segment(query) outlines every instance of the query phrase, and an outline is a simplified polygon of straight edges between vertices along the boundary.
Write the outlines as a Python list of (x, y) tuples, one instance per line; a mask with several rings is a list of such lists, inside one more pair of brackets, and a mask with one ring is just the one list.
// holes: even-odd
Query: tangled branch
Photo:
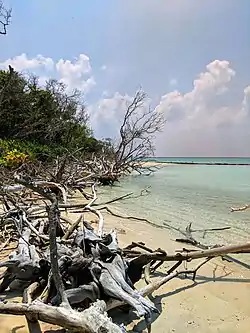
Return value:
[(3, 1), (0, 1), (0, 34), (2, 35), (6, 35), (7, 33), (7, 27), (10, 23), (12, 11), (12, 9), (6, 9), (4, 6)]

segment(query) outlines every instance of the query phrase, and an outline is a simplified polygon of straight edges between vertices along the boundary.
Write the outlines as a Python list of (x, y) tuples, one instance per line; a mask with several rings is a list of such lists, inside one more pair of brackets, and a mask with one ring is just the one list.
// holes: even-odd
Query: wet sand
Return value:
[[(210, 333), (214, 332), (227, 333), (249, 333), (250, 321), (250, 308), (249, 304), (250, 294), (250, 270), (234, 263), (229, 263), (218, 258), (215, 258), (200, 269), (197, 275), (196, 284), (191, 280), (177, 278), (169, 282), (153, 294), (154, 302), (161, 312), (158, 317), (154, 317), (154, 321), (152, 325), (152, 333), (166, 333), (171, 332), (186, 333), (190, 332), (195, 333)], [(105, 213), (105, 230), (108, 231), (113, 228), (117, 228), (119, 241), (121, 247), (131, 243), (131, 241), (143, 241), (147, 245), (153, 249), (162, 248), (173, 254), (175, 249), (179, 249), (183, 246), (171, 240), (171, 236), (167, 230), (159, 229), (143, 222), (141, 222), (117, 218)], [(7, 333), (12, 332), (19, 333), (27, 333), (28, 331), (24, 317), (0, 315), (0, 333)], [(138, 320), (134, 314), (124, 315), (120, 311), (116, 311), (116, 320), (128, 324), (128, 330), (130, 333), (135, 332), (146, 332), (145, 328), (145, 324), (143, 319)], [(54, 328), (50, 325), (42, 325), (43, 332), (49, 333), (62, 332), (59, 328)], [(167, 271), (171, 263), (165, 263), (158, 273), (158, 278)], [(0, 295), (0, 298), (5, 298), (10, 299), (13, 295), (7, 293)], [(145, 285), (144, 281), (140, 281), (137, 286), (138, 288)], [(250, 255), (246, 254), (246, 261), (250, 261)], [(2, 261), (3, 257), (7, 253), (1, 253), (0, 260)], [(189, 263), (188, 267), (195, 264), (199, 262)]]
[(175, 163), (167, 163), (163, 162), (151, 161), (147, 161), (145, 162), (141, 162), (141, 165), (145, 167), (165, 167), (169, 166), (178, 165)]

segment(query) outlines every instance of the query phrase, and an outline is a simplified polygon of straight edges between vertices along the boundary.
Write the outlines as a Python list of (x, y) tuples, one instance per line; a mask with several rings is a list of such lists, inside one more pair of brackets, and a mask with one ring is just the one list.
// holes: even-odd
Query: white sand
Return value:
[[(223, 261), (217, 258), (203, 266), (197, 275), (197, 282), (195, 285), (191, 280), (175, 279), (173, 280), (154, 293), (155, 303), (158, 308), (162, 310), (161, 314), (154, 321), (152, 327), (152, 333), (166, 333), (171, 332), (186, 333), (190, 332), (195, 333), (210, 333), (214, 332), (227, 333), (250, 333), (250, 271), (236, 264)], [(145, 223), (117, 218), (105, 214), (105, 228), (108, 232), (111, 228), (117, 227), (119, 233), (118, 235), (121, 247), (135, 241), (143, 241), (153, 249), (162, 248), (173, 253), (175, 249), (181, 248), (181, 245), (171, 241), (167, 230), (158, 229)], [(21, 333), (28, 333), (25, 318), (5, 315), (0, 315), (0, 333), (7, 333), (12, 332)], [(146, 332), (144, 319), (131, 321), (128, 326), (129, 332)], [(52, 330), (52, 325), (43, 325), (43, 332), (59, 332), (57, 327)], [(171, 263), (165, 263), (161, 269), (161, 273), (166, 272)], [(122, 315), (120, 320), (127, 320), (129, 315)], [(137, 287), (145, 285), (142, 280)], [(246, 255), (248, 260), (250, 255)], [(2, 261), (2, 252), (0, 259)]]

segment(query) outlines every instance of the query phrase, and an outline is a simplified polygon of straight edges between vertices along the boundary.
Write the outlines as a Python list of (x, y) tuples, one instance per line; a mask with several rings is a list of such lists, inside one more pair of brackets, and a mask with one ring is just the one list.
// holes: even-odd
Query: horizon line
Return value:
[(250, 157), (250, 156), (246, 157), (248, 156), (149, 156), (149, 158), (222, 158), (220, 159), (226, 158), (231, 159), (229, 158), (233, 159), (238, 158), (249, 159)]

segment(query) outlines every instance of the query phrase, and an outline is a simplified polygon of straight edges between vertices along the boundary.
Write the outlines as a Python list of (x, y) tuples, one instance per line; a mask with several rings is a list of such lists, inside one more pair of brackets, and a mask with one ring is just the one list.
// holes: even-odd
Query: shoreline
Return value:
[(196, 165), (207, 166), (250, 166), (250, 163), (236, 163), (218, 162), (180, 162), (182, 161), (170, 162), (172, 161), (163, 162), (155, 160), (151, 160), (153, 161), (149, 161), (141, 162), (142, 166), (148, 167), (167, 166), (171, 166), (186, 165), (188, 166), (193, 165), (198, 166)]
[[(198, 271), (196, 284), (190, 279), (177, 278), (166, 284), (153, 293), (154, 303), (161, 312), (158, 317), (153, 316), (152, 333), (160, 333), (173, 332), (184, 333), (188, 332), (197, 333), (203, 332), (210, 333), (217, 331), (223, 333), (249, 333), (250, 311), (249, 305), (250, 289), (250, 270), (231, 262), (227, 262), (215, 257)], [(166, 229), (161, 229), (142, 221), (137, 221), (113, 216), (103, 211), (105, 233), (115, 228), (118, 234), (119, 247), (125, 247), (133, 241), (138, 242), (142, 241), (149, 247), (153, 249), (161, 248), (173, 254), (177, 249), (183, 248), (181, 244), (174, 241), (172, 233)], [(12, 332), (25, 333), (29, 332), (24, 316), (0, 315), (1, 333), (7, 333)], [(137, 319), (131, 311), (129, 315), (118, 311), (115, 317), (117, 322), (125, 322), (129, 333), (146, 332), (144, 319)], [(169, 270), (171, 263), (165, 262), (152, 280), (159, 278)], [(59, 328), (48, 324), (42, 324), (42, 332), (57, 333)], [(95, 229), (98, 225), (93, 215), (87, 212), (85, 217)], [(13, 294), (6, 292), (8, 300), (21, 300)], [(146, 285), (143, 279), (135, 285), (138, 289)], [(115, 212), (126, 215), (114, 205), (110, 205)], [(69, 212), (67, 217), (77, 219), (78, 215)], [(198, 263), (191, 262), (187, 264), (189, 268)], [(3, 260), (3, 253), (0, 254), (1, 260)], [(83, 200), (78, 197), (75, 201)]]
[[(233, 262), (225, 262), (219, 257), (213, 259), (201, 268), (197, 274), (197, 282), (195, 283), (190, 279), (177, 278), (162, 286), (160, 289), (153, 293), (154, 302), (162, 313), (157, 317), (153, 317), (152, 329), (152, 333), (160, 333), (173, 332), (184, 333), (188, 332), (197, 333), (203, 332), (212, 333), (216, 330), (221, 333), (248, 333), (250, 322), (250, 309), (249, 305), (250, 289), (250, 270)], [(128, 245), (133, 241), (138, 242), (142, 241), (152, 249), (162, 248), (169, 253), (175, 253), (176, 250), (182, 248), (182, 244), (173, 240), (173, 234), (170, 230), (158, 228), (146, 222), (125, 219), (116, 217), (104, 212), (105, 230), (110, 232), (110, 229), (116, 228), (118, 232), (118, 237), (119, 245), (123, 247)], [(143, 319), (138, 320), (134, 319), (134, 315), (130, 313), (130, 316), (118, 312), (120, 321), (128, 324), (127, 328), (129, 333), (133, 333), (137, 332), (146, 333), (145, 324)], [(152, 280), (157, 279), (165, 274), (173, 264), (165, 262), (156, 275)], [(145, 286), (145, 282), (143, 278), (136, 285), (137, 289)], [(123, 215), (124, 211), (119, 209), (114, 205), (111, 209)], [(200, 261), (188, 263), (188, 268), (196, 266)], [(185, 247), (198, 249), (188, 245)]]

